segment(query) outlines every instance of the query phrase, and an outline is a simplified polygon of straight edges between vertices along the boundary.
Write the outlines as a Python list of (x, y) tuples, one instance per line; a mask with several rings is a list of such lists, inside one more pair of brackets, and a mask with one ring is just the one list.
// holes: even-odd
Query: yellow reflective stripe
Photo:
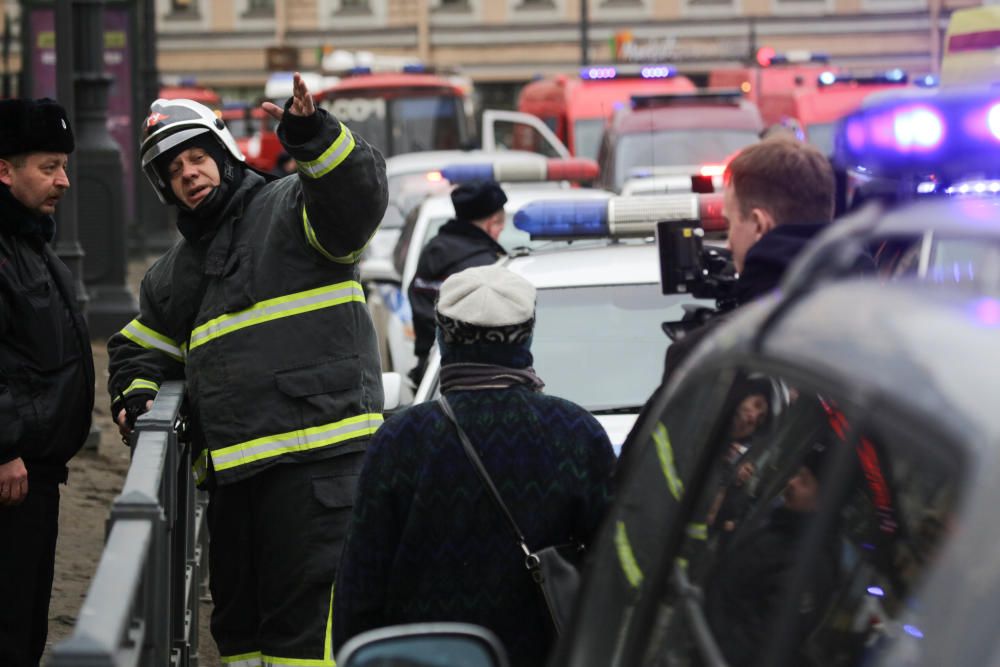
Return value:
[(138, 319), (134, 319), (121, 330), (121, 334), (141, 347), (148, 349), (158, 349), (177, 361), (183, 361), (183, 354), (178, 344), (164, 335), (153, 330), (141, 323)]
[(335, 584), (331, 585), (330, 603), (329, 607), (324, 646), (324, 659), (332, 661), (334, 657), (332, 645), (332, 622)]
[(673, 452), (667, 431), (665, 427), (662, 423), (658, 423), (652, 435), (655, 445), (660, 464), (670, 490), (675, 499), (679, 500), (683, 494), (684, 490), (683, 485), (677, 472), (675, 466)]
[(303, 207), (302, 215), (305, 235), (310, 246), (319, 252), (322, 256), (331, 261), (344, 264), (351, 264), (357, 262), (375, 234), (375, 231), (362, 247), (356, 251), (347, 255), (338, 257), (331, 254), (322, 246), (317, 237), (314, 229), (309, 221), (306, 209)]
[(262, 667), (335, 667), (336, 663), (333, 659), (305, 659), (285, 658), (263, 655), (263, 660)]
[(208, 470), (208, 450), (204, 449), (200, 454), (196, 460), (192, 464), (193, 472), (195, 476), (196, 484), (201, 484), (207, 476)]
[(643, 580), (643, 574), (637, 562), (627, 535), (624, 522), (618, 521), (616, 526), (615, 541), (616, 549), (620, 565), (625, 576), (632, 587), (637, 589), (641, 584)]
[(301, 314), (335, 306), (354, 301), (364, 303), (364, 293), (361, 284), (355, 281), (347, 281), (263, 301), (242, 311), (217, 317), (197, 327), (192, 331), (189, 345), (191, 350), (222, 336), (242, 329), (282, 318)]
[(260, 651), (247, 653), (231, 656), (221, 656), (220, 659), (223, 664), (232, 667), (262, 667), (262, 655)]
[(675, 563), (680, 566), (683, 571), (687, 572), (689, 566), (689, 562), (687, 558), (675, 557)]
[(159, 385), (152, 381), (138, 378), (133, 380), (130, 385), (121, 393), (126, 396), (133, 391), (149, 389), (155, 392), (159, 392)]
[(297, 161), (298, 170), (310, 178), (319, 178), (325, 175), (341, 164), (353, 150), (356, 144), (355, 140), (351, 132), (344, 124), (340, 123), (340, 134), (337, 138), (315, 161)]
[(703, 523), (689, 523), (686, 528), (686, 533), (689, 538), (700, 540), (708, 540), (708, 531), (707, 524)]
[(220, 471), (292, 452), (307, 451), (355, 438), (373, 434), (382, 423), (383, 418), (381, 414), (368, 413), (324, 425), (267, 436), (212, 451), (211, 456), (214, 469)]

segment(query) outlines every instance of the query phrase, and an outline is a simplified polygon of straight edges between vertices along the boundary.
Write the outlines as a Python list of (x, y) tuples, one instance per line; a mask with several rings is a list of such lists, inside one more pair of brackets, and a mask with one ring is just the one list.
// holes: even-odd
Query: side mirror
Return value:
[(391, 258), (370, 258), (361, 260), (359, 268), (360, 281), (364, 284), (372, 282), (384, 282), (388, 283), (401, 284), (401, 277), (393, 264)]
[(414, 395), (409, 381), (402, 374), (395, 372), (386, 372), (382, 374), (382, 380), (384, 395), (384, 400), (383, 413), (389, 413), (412, 404)]
[(428, 623), (387, 627), (366, 632), (352, 638), (344, 645), (336, 659), (338, 667), (508, 667), (506, 655), (498, 639), (487, 629), (474, 625), (459, 623)]

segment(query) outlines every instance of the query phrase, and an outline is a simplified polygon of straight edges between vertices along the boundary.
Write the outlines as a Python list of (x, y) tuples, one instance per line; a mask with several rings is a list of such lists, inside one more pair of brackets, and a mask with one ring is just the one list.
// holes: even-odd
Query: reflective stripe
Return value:
[(703, 523), (689, 523), (686, 528), (686, 533), (689, 538), (700, 540), (708, 540), (708, 533), (707, 524)]
[(689, 566), (689, 561), (685, 558), (678, 557), (675, 558), (675, 562), (686, 574)]
[(332, 619), (334, 592), (334, 587), (331, 585), (330, 601), (324, 641), (324, 657), (321, 659), (307, 659), (283, 658), (265, 655), (263, 656), (263, 667), (335, 667), (332, 645)]
[(332, 423), (306, 429), (301, 429), (281, 434), (271, 435), (212, 451), (212, 463), (216, 472), (291, 452), (311, 450), (343, 441), (372, 434), (376, 431), (383, 421), (382, 415), (373, 413), (360, 415)]
[(148, 389), (158, 393), (159, 391), (159, 385), (152, 381), (138, 378), (133, 380), (129, 386), (121, 394), (127, 396), (130, 392), (140, 390)]
[(228, 667), (262, 667), (262, 653), (258, 651), (232, 656), (221, 656), (220, 659), (222, 663)]
[(196, 460), (192, 464), (192, 468), (195, 479), (198, 485), (202, 484), (208, 473), (208, 449), (204, 449), (200, 454)]
[(675, 467), (674, 458), (671, 445), (667, 431), (665, 427), (662, 423), (658, 423), (652, 435), (662, 470), (667, 481), (668, 486), (675, 499), (679, 500), (683, 494), (684, 490), (683, 485), (677, 472)]
[(237, 313), (224, 315), (213, 319), (195, 328), (190, 337), (190, 350), (217, 338), (244, 328), (282, 318), (314, 311), (339, 305), (353, 301), (364, 303), (364, 294), (361, 284), (355, 281), (346, 281), (340, 283), (263, 301)]
[(618, 521), (616, 526), (615, 541), (616, 549), (620, 565), (626, 578), (633, 588), (638, 588), (641, 584), (643, 580), (643, 574), (637, 563), (636, 559), (628, 538), (624, 522)]
[(334, 256), (330, 253), (321, 245), (309, 220), (304, 206), (302, 216), (303, 217), (304, 231), (309, 245), (319, 252), (322, 256), (331, 261), (344, 264), (351, 264), (357, 262), (364, 251), (377, 231), (373, 233), (362, 247), (356, 251), (347, 255), (339, 257)]
[(175, 360), (183, 362), (183, 353), (178, 344), (164, 335), (153, 330), (141, 323), (138, 319), (134, 319), (119, 332), (142, 348), (160, 350)]
[(341, 133), (328, 149), (321, 154), (315, 161), (297, 161), (298, 170), (310, 178), (319, 178), (327, 174), (342, 163), (355, 147), (355, 140), (351, 132), (344, 124), (340, 123)]

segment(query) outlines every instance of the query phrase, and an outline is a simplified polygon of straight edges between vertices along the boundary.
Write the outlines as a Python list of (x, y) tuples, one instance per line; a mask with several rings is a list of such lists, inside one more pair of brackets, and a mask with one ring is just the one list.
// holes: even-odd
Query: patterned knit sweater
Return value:
[[(475, 623), (491, 629), (503, 641), (513, 667), (543, 665), (552, 642), (543, 603), (507, 524), (466, 456), (456, 431), (435, 402), (420, 404), (386, 421), (371, 441), (361, 475), (349, 533), (338, 572), (334, 598), (333, 626), (335, 647), (360, 632), (374, 628), (411, 622), (456, 621)], [(576, 541), (589, 546), (610, 500), (614, 455), (603, 428), (587, 411), (569, 401), (518, 388), (450, 392), (447, 398), (532, 549)]]

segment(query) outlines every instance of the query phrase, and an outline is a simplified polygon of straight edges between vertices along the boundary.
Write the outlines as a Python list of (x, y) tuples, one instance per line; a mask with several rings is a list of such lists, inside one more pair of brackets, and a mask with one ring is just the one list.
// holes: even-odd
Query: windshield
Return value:
[(464, 141), (463, 111), (460, 98), (448, 95), (429, 96), (382, 98), (339, 98), (328, 101), (326, 107), (354, 132), (361, 135), (387, 157), (410, 152), (459, 149)]
[(605, 120), (602, 118), (577, 120), (574, 124), (574, 155), (578, 157), (596, 159), (598, 154), (605, 126)]
[(835, 123), (825, 123), (806, 126), (806, 131), (808, 143), (818, 148), (823, 154), (828, 156), (833, 153), (834, 145)]
[(614, 188), (619, 191), (633, 169), (641, 167), (676, 166), (696, 166), (722, 163), (735, 152), (758, 141), (758, 134), (752, 130), (687, 129), (622, 135), (615, 151), (614, 162)]
[(661, 329), (661, 322), (680, 320), (684, 314), (682, 304), (693, 302), (689, 296), (663, 296), (658, 284), (625, 285), (538, 289), (537, 295), (536, 322), (531, 350), (534, 356), (534, 367), (546, 385), (544, 392), (571, 400), (591, 411), (613, 410), (627, 408), (637, 412), (660, 382), (662, 375), (662, 358), (669, 341)]

